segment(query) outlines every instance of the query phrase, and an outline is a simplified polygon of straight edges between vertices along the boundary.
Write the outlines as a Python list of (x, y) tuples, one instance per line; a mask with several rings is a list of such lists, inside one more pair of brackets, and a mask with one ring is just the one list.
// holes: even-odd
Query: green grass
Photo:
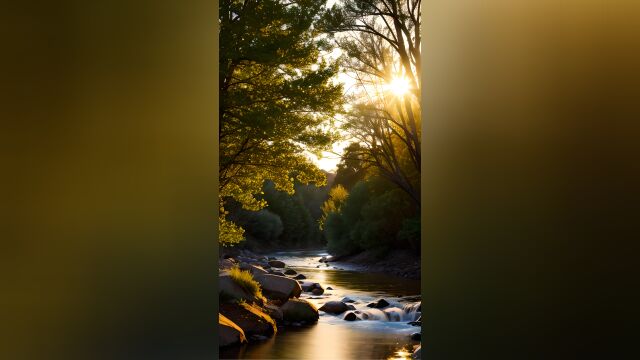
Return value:
[(258, 298), (262, 298), (263, 297), (260, 286), (254, 279), (251, 273), (248, 271), (240, 270), (237, 266), (230, 269), (230, 275), (233, 281), (242, 288), (248, 293)]

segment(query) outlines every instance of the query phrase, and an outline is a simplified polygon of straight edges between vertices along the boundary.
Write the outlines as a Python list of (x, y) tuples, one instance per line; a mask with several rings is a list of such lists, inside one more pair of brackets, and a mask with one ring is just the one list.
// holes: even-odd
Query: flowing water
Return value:
[[(326, 291), (320, 296), (304, 293), (301, 297), (315, 304), (319, 309), (326, 301), (341, 300), (345, 297), (352, 299), (361, 321), (343, 321), (345, 313), (338, 315), (327, 314), (320, 310), (320, 318), (317, 324), (305, 326), (288, 326), (278, 329), (277, 335), (265, 341), (224, 349), (220, 354), (221, 358), (262, 359), (330, 359), (334, 360), (349, 359), (409, 359), (413, 348), (421, 342), (410, 340), (410, 334), (420, 332), (420, 328), (406, 323), (415, 320), (422, 314), (418, 310), (420, 298), (420, 281), (381, 274), (362, 272), (346, 264), (338, 263), (320, 263), (319, 258), (329, 255), (324, 251), (293, 251), (269, 254), (284, 262), (287, 266), (306, 276), (306, 281), (318, 282)], [(367, 307), (367, 304), (383, 297), (390, 305), (381, 310)]]

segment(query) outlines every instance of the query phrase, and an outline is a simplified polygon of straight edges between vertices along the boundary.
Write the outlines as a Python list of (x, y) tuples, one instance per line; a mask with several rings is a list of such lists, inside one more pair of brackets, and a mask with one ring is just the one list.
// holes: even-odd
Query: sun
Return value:
[(398, 97), (404, 96), (410, 89), (410, 84), (408, 79), (404, 77), (396, 77), (390, 82), (386, 85), (387, 90), (388, 90), (392, 93)]

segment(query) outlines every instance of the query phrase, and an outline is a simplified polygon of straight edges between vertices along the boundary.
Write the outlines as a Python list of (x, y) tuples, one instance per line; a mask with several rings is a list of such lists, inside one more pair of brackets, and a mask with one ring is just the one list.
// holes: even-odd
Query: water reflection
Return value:
[(316, 325), (302, 328), (288, 328), (278, 332), (277, 336), (269, 340), (263, 342), (228, 350), (220, 354), (223, 359), (243, 358), (248, 359), (315, 359), (330, 359), (334, 360), (351, 359), (388, 359), (390, 354), (394, 355), (389, 359), (410, 359), (409, 343), (416, 343), (410, 341), (405, 333), (391, 333), (372, 331), (356, 331), (346, 326), (344, 326), (320, 322)]

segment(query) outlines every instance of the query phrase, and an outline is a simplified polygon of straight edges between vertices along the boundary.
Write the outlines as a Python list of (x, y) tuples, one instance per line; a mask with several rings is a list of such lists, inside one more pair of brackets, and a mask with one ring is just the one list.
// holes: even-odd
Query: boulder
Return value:
[(285, 276), (286, 275), (295, 275), (298, 273), (294, 270), (289, 268), (284, 271)]
[(223, 299), (236, 300), (244, 300), (250, 303), (255, 303), (262, 304), (264, 300), (253, 295), (248, 292), (234, 281), (231, 277), (228, 272), (224, 272), (219, 275), (219, 296)]
[(333, 290), (333, 288), (329, 286), (329, 287), (326, 288), (326, 290)]
[(266, 313), (273, 319), (278, 323), (282, 321), (283, 321), (283, 315), (282, 311), (277, 305), (273, 304), (266, 304), (263, 309), (265, 313)]
[(317, 308), (311, 303), (303, 299), (289, 299), (280, 309), (282, 310), (284, 319), (285, 321), (296, 322), (304, 321), (307, 322), (317, 322), (319, 316)]
[(227, 270), (232, 268), (237, 264), (231, 259), (227, 258), (222, 260), (221, 261), (220, 259), (218, 268), (221, 270)]
[(326, 261), (326, 257), (323, 256), (323, 257), (319, 259), (319, 263), (320, 261), (321, 263)]
[(294, 279), (299, 280), (306, 279), (306, 276), (302, 274), (297, 274), (294, 278)]
[(359, 320), (359, 319), (355, 313), (351, 312), (350, 312), (346, 314), (343, 319), (347, 321), (354, 321)]
[(246, 343), (247, 341), (246, 337), (243, 330), (236, 324), (221, 314), (219, 314), (219, 324), (218, 328), (219, 336), (219, 347), (223, 347), (239, 343)]
[(348, 310), (348, 305), (340, 301), (329, 301), (321, 306), (321, 307), (318, 309), (327, 313), (336, 314), (340, 314)]
[(285, 263), (281, 261), (277, 260), (271, 260), (267, 263), (272, 267), (279, 268), (283, 268), (285, 267)]
[(356, 301), (348, 297), (344, 297), (341, 301), (345, 303), (353, 303)]
[(268, 273), (274, 275), (283, 277), (286, 275), (283, 272), (279, 271), (272, 271)]
[(262, 289), (263, 295), (270, 299), (277, 299), (283, 301), (293, 297), (299, 297), (302, 291), (300, 284), (295, 280), (285, 277), (267, 274), (265, 275), (260, 275), (255, 277), (255, 279), (260, 285)]
[(324, 293), (324, 289), (321, 288), (321, 287), (317, 287), (315, 288), (311, 291), (313, 295), (322, 295)]
[(276, 325), (273, 319), (261, 310), (258, 306), (243, 302), (241, 303), (234, 303), (220, 304), (220, 313), (241, 328), (246, 336), (258, 335), (267, 336), (273, 336), (277, 331)]
[(347, 304), (347, 308), (351, 310), (355, 310), (356, 308), (355, 306), (351, 304)]
[(366, 306), (373, 308), (383, 308), (389, 305), (389, 303), (384, 299), (380, 299), (375, 302), (369, 304)]
[(411, 339), (412, 340), (417, 341), (421, 341), (421, 333), (415, 332), (417, 333), (412, 333), (410, 337)]
[(317, 288), (321, 288), (321, 285), (318, 283), (316, 283), (308, 281), (303, 281), (301, 284), (302, 290), (306, 292), (310, 292), (314, 289)]
[(268, 272), (262, 268), (253, 264), (244, 263), (240, 263), (239, 268), (242, 270), (249, 271), (254, 277), (259, 275), (268, 274)]

